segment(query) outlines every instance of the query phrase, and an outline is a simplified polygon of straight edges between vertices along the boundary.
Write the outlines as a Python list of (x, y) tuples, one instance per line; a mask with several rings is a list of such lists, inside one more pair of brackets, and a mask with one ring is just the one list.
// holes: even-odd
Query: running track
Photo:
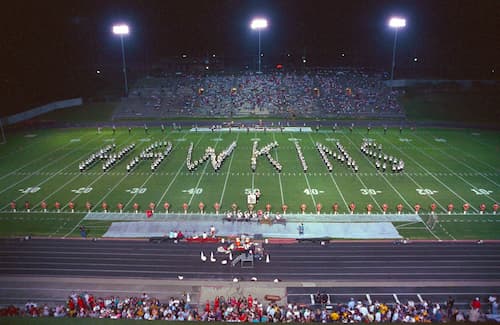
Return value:
[[(14, 276), (76, 278), (88, 277), (118, 279), (128, 278), (149, 280), (176, 281), (179, 274), (186, 280), (208, 280), (207, 284), (228, 283), (236, 276), (244, 283), (254, 276), (260, 281), (271, 281), (276, 278), (295, 285), (287, 286), (288, 301), (310, 303), (310, 295), (318, 291), (328, 293), (332, 303), (345, 302), (350, 296), (365, 300), (367, 296), (384, 301), (400, 299), (401, 301), (425, 299), (444, 299), (448, 294), (463, 298), (461, 302), (464, 306), (475, 295), (500, 294), (500, 243), (429, 242), (402, 244), (387, 242), (337, 242), (324, 245), (310, 243), (292, 244), (269, 244), (263, 246), (270, 257), (270, 262), (256, 261), (253, 269), (220, 264), (227, 256), (216, 253), (217, 245), (206, 244), (170, 243), (165, 242), (157, 244), (145, 241), (111, 240), (79, 240), (35, 239), (27, 241), (16, 239), (1, 239), (0, 244), (0, 280)], [(13, 286), (0, 295), (0, 304), (7, 303), (6, 299), (15, 295), (17, 289)], [(214, 251), (216, 262), (201, 262), (200, 251), (208, 256)], [(70, 293), (58, 292), (62, 300)], [(362, 287), (356, 284), (366, 283)]]

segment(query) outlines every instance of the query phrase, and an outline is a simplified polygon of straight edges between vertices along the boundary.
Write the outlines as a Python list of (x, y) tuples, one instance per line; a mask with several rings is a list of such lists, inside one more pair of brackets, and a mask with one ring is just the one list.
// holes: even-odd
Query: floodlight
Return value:
[(124, 83), (125, 97), (129, 96), (128, 95), (128, 84), (126, 70), (125, 50), (124, 47), (124, 35), (128, 35), (129, 33), (129, 29), (128, 25), (124, 24), (120, 24), (116, 25), (113, 25), (113, 26), (112, 30), (114, 34), (119, 36), (120, 38), (121, 44), (122, 60), (124, 79)]
[(256, 30), (264, 29), (268, 27), (268, 23), (266, 19), (262, 18), (256, 18), (252, 20), (250, 28)]
[(128, 25), (122, 24), (118, 25), (114, 25), (113, 28), (113, 33), (117, 35), (128, 35), (129, 33), (129, 29)]
[(391, 19), (390, 17), (389, 24), (388, 22), (389, 27), (394, 28), (401, 28), (406, 26), (406, 19), (398, 17), (392, 17)]
[(261, 56), (262, 58), (263, 54), (261, 51), (261, 31), (262, 29), (266, 29), (268, 27), (268, 23), (267, 19), (263, 18), (254, 18), (251, 23), (250, 27), (252, 28), (250, 29), (256, 30), (258, 31), (259, 41), (258, 62), (258, 73), (261, 73)]
[(389, 27), (394, 29), (394, 38), (393, 53), (392, 57), (391, 76), (391, 88), (392, 86), (392, 82), (394, 79), (395, 60), (397, 39), (398, 30), (406, 26), (406, 20), (405, 18), (397, 17), (391, 17), (389, 20), (388, 25)]

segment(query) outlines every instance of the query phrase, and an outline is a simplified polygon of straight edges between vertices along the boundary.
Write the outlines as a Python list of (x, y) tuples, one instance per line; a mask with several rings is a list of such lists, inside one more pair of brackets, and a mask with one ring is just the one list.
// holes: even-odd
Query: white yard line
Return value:
[[(282, 205), (286, 202), (284, 200), (283, 187), (281, 177), (281, 173), (278, 173), (279, 183), (280, 187), (281, 199), (281, 203)], [(276, 149), (276, 160), (279, 161), (278, 149), (277, 151)], [(273, 138), (275, 142), (276, 140), (275, 133), (273, 133)]]
[[(100, 205), (101, 201), (102, 203), (106, 197), (122, 182), (129, 176), (125, 175), (126, 176), (122, 177), (120, 181), (114, 185), (112, 189), (105, 195), (96, 204), (92, 209), (93, 210)], [(81, 223), (85, 218), (86, 214), (85, 214), (83, 218), (80, 219), (80, 220), (71, 231), (64, 235), (63, 238), (65, 238), (71, 234)], [(86, 186), (88, 187), (97, 181), (103, 176), (107, 173), (102, 173), (102, 174), (89, 184)], [(71, 199), (71, 201), (77, 200), (76, 199), (82, 194), (77, 194), (76, 196)], [(69, 204), (67, 204), (62, 208), (64, 208)]]
[[(349, 205), (347, 201), (346, 201), (344, 196), (338, 185), (333, 176), (331, 172), (328, 172), (329, 176), (336, 188), (339, 194), (347, 209), (348, 211), (349, 209)], [(314, 140), (312, 137), (310, 133), (309, 136), (314, 148), (315, 144)]]
[(166, 195), (169, 190), (173, 184), (184, 167), (185, 165), (185, 161), (183, 160), (179, 168), (174, 176), (165, 190), (162, 194), (159, 200), (158, 199), (158, 203), (159, 205), (161, 201), (162, 202)]
[[(442, 181), (434, 175), (417, 161), (414, 158), (407, 154), (398, 147), (390, 142), (389, 143), (390, 145), (407, 157), (433, 178), (437, 181), (462, 201), (462, 203), (464, 203), (469, 202), (466, 200), (454, 191), (447, 185)], [(472, 209), (478, 213), (479, 211), (473, 206), (471, 206), (471, 210)]]
[[(167, 188), (162, 195), (159, 200), (156, 204), (158, 207), (161, 203), (161, 202), (169, 189), (179, 174), (182, 169), (184, 165), (184, 160), (183, 160), (181, 165), (176, 174), (169, 184)], [(128, 206), (134, 199), (139, 193), (135, 193), (124, 205), (125, 210)], [(157, 175), (156, 171), (155, 173), (151, 172), (151, 174), (141, 186), (141, 188), (144, 187), (149, 180), (153, 175)], [(181, 139), (185, 139), (188, 131), (186, 131)], [(175, 147), (172, 147), (172, 152), (168, 155), (172, 154), (173, 150), (175, 150)], [(200, 137), (201, 138), (204, 136)]]
[[(85, 173), (78, 172), (75, 176), (68, 181), (62, 185), (48, 196), (43, 199), (45, 200), (53, 196), (68, 184), (72, 182), (75, 179), (82, 175), (85, 175)], [(79, 158), (81, 159), (77, 159), (65, 168), (63, 170), (67, 168), (72, 164), (78, 161), (80, 161), (83, 159)], [(33, 207), (35, 207), (39, 206), (41, 203), (40, 201), (38, 204)], [(63, 208), (67, 207), (69, 204), (69, 202), (68, 202)], [(55, 176), (60, 173), (61, 173), (62, 170), (55, 175), (53, 176)], [(96, 168), (97, 166), (95, 165), (91, 168)], [(88, 154), (84, 155), (87, 156), (88, 156)], [(122, 146), (124, 145), (122, 144), (121, 144)], [(102, 171), (99, 172), (102, 173)]]
[[(137, 192), (132, 195), (132, 196), (124, 205), (123, 209), (126, 209), (129, 205), (135, 198), (139, 193), (140, 192)], [(144, 188), (144, 187), (149, 180), (155, 175), (153, 172), (151, 172), (144, 182), (141, 184), (139, 188)], [(108, 195), (108, 194), (116, 188), (116, 184), (111, 191), (106, 194), (107, 197)], [(128, 176), (126, 176), (117, 184), (119, 184)], [(101, 202), (103, 201), (102, 199)], [(97, 207), (97, 204), (96, 205)]]
[(308, 190), (309, 190), (310, 196), (313, 202), (314, 208), (315, 210), (316, 205), (316, 201), (313, 194), (312, 193), (310, 184), (307, 176), (306, 173), (303, 173), (303, 174), (305, 178)]
[[(459, 148), (455, 146), (449, 146), (451, 147), (456, 151), (457, 151), (462, 154), (464, 154), (477, 162), (495, 171), (496, 173), (499, 169), (498, 166), (495, 166), (491, 165), (485, 161), (479, 159), (470, 153), (461, 151), (460, 148)], [(430, 136), (436, 137), (432, 134), (433, 133), (428, 132), (423, 132), (430, 134)], [(475, 139), (477, 138), (473, 136), (470, 138)]]
[[(376, 207), (382, 212), (383, 212), (381, 205), (378, 202), (374, 197), (372, 194), (368, 194), (375, 203)], [(354, 173), (357, 178), (360, 182), (362, 184), (363, 188), (368, 188), (364, 182), (362, 180), (358, 174), (359, 173)], [(347, 137), (346, 135), (343, 136)], [(351, 139), (349, 138), (348, 138), (349, 140)]]
[(81, 176), (82, 175), (76, 175), (70, 179), (62, 185), (59, 187), (54, 191), (44, 198), (38, 203), (31, 208), (34, 209), (40, 205), (42, 201), (45, 201), (56, 194), (58, 192), (67, 185), (74, 181), (77, 178)]
[[(419, 151), (425, 156), (434, 161), (452, 173), (454, 177), (461, 179), (462, 181), (470, 186), (474, 189), (475, 189), (479, 188), (475, 186), (460, 175), (459, 175), (451, 169), (449, 168), (444, 164), (434, 158), (423, 151), (417, 147), (413, 145), (413, 147), (417, 149)], [(491, 200), (489, 201), (496, 202), (496, 200), (490, 196), (486, 194), (481, 196), (486, 197)], [(475, 207), (471, 207), (477, 212), (479, 211)]]
[(476, 136), (471, 136), (470, 139), (475, 142), (482, 145), (482, 146), (489, 147), (491, 150), (495, 150), (495, 145), (487, 143), (484, 142), (479, 140), (480, 139)]
[(417, 224), (419, 223), (423, 223), (423, 221), (419, 222), (418, 221), (416, 222), (410, 222), (399, 225), (395, 227), (396, 229), (408, 226), (409, 225)]
[(307, 188), (309, 192), (309, 196), (310, 196), (312, 201), (313, 201), (314, 208), (312, 209), (316, 209), (316, 200), (313, 195), (311, 189), (311, 185), (309, 183), (309, 178), (307, 177), (307, 173), (303, 173), (304, 175), (305, 181), (306, 179)]
[[(28, 163), (27, 163), (12, 171), (4, 175), (0, 176), (0, 180), (4, 179), (4, 178), (16, 173), (18, 171), (32, 164), (41, 160), (47, 159), (47, 157), (51, 157), (54, 156), (55, 152), (50, 152), (50, 151), (46, 154), (41, 156), (34, 160), (32, 160)], [(59, 150), (64, 148), (72, 144), (70, 141), (69, 143), (59, 148), (56, 152)]]
[[(255, 171), (252, 171), (251, 186), (252, 193), (254, 191), (255, 187)], [(254, 132), (254, 138), (257, 138), (257, 134), (258, 133)], [(255, 141), (251, 140), (252, 146), (252, 151), (253, 149), (253, 142)], [(251, 154), (253, 155), (253, 150)], [(258, 160), (258, 157), (255, 158)]]
[[(115, 184), (112, 189), (105, 194), (99, 202), (95, 204), (95, 206), (91, 209), (93, 210), (102, 202), (103, 202), (106, 197), (122, 182), (127, 178), (128, 174), (125, 174), (118, 183)], [(63, 238), (65, 238), (71, 234), (82, 222), (85, 219), (86, 215), (86, 213), (75, 226), (72, 230), (63, 236)], [(105, 175), (108, 173), (102, 172), (99, 176), (95, 178), (92, 182), (85, 186), (89, 187), (99, 180)], [(80, 193), (79, 193), (73, 197), (70, 201), (74, 201), (82, 194)], [(69, 202), (63, 206), (62, 209), (66, 208), (68, 206)]]
[[(85, 214), (76, 225), (73, 229), (72, 229), (65, 235), (62, 237), (64, 238), (68, 237), (82, 222), (87, 214)], [(106, 194), (99, 202), (99, 203), (103, 201), (105, 197), (109, 195), (109, 193), (125, 180), (128, 176), (124, 176), (120, 181), (113, 186), (113, 189)], [(107, 173), (102, 173), (102, 174), (89, 184), (86, 186), (89, 187), (103, 177)], [(69, 201), (73, 201), (77, 199), (81, 194), (77, 194)], [(62, 209), (66, 208), (69, 203), (69, 202), (62, 208)], [(94, 209), (99, 205), (97, 204), (92, 208)]]
[[(62, 174), (64, 170), (68, 169), (71, 165), (75, 163), (84, 159), (84, 157), (88, 156), (88, 153), (86, 153), (78, 158), (78, 159), (73, 160), (70, 164), (68, 164), (63, 168), (56, 172), (55, 172), (50, 176), (45, 179), (41, 182), (36, 185), (38, 187), (43, 184), (55, 177)], [(21, 195), (14, 199), (17, 201), (28, 194), (28, 193)], [(81, 172), (78, 172), (70, 181), (70, 182), (79, 176), (80, 176)], [(8, 205), (3, 206), (0, 210), (4, 210), (8, 208), (11, 204), (6, 204)], [(26, 176), (23, 180), (27, 178), (33, 176), (31, 175)], [(62, 187), (60, 187), (55, 191), (57, 192)], [(33, 208), (39, 205), (41, 202), (34, 206), (33, 207)], [(66, 182), (63, 186), (69, 183), (69, 182)], [(54, 192), (48, 197), (52, 196), (55, 192)]]
[[(410, 206), (410, 209), (413, 210), (413, 208), (408, 202), (401, 194), (400, 192), (396, 190), (390, 182), (384, 177), (386, 181), (407, 205)], [(422, 221), (422, 222), (429, 233), (437, 239), (440, 240), (440, 238), (428, 227), (426, 223)], [(413, 182), (416, 185), (420, 188), (422, 187), (412, 178), (413, 177), (408, 176)], [(444, 211), (445, 209), (439, 202), (435, 200), (436, 204), (438, 204)], [(351, 143), (354, 144), (352, 140), (346, 135), (343, 135), (348, 138)], [(380, 207), (378, 208), (381, 209), (380, 205), (378, 203), (376, 204)], [(366, 156), (362, 156), (369, 160)], [(431, 197), (432, 199), (432, 196), (428, 196)]]
[(443, 231), (444, 232), (454, 240), (456, 240), (456, 238), (450, 234), (444, 226), (443, 226), (441, 222), (437, 221), (437, 223), (439, 226)]
[(68, 220), (65, 221), (65, 222), (58, 227), (55, 231), (50, 234), (49, 235), (48, 237), (50, 238), (51, 237), (57, 233), (68, 223)]
[[(369, 194), (369, 195), (375, 203), (379, 211), (383, 212), (382, 208), (380, 204), (375, 198), (372, 194)], [(368, 188), (357, 173), (355, 173), (356, 176), (363, 186), (363, 188)]]
[[(229, 164), (228, 169), (223, 187), (221, 195), (219, 202), (220, 206), (222, 206), (224, 196), (227, 184), (230, 174), (231, 167), (233, 160), (234, 156), (236, 155), (234, 151), (231, 154), (231, 158)], [(240, 133), (238, 131), (236, 139), (236, 143), (237, 143), (239, 138)]]
[[(81, 149), (81, 147), (78, 147), (68, 152), (64, 155), (60, 156), (59, 155), (57, 159), (51, 159), (50, 162), (38, 169), (34, 172), (32, 173), (36, 173), (56, 163), (66, 157), (70, 155), (75, 151), (77, 151)], [(33, 176), (30, 174), (18, 181), (3, 189), (0, 193), (1, 194), (8, 190), (27, 179), (28, 179)], [(70, 166), (68, 164), (67, 166), (59, 171), (60, 172), (64, 170)], [(94, 139), (85, 144), (87, 145), (96, 139)], [(82, 157), (90, 155), (88, 153), (82, 156)], [(71, 163), (73, 163), (79, 160), (76, 160)]]
[[(425, 229), (433, 236), (438, 240), (441, 240), (427, 225), (423, 220), (420, 222), (414, 222), (408, 223), (394, 227), (397, 229), (401, 228), (408, 229), (414, 229), (416, 230)], [(405, 226), (413, 224), (418, 224), (416, 223), (421, 223), (425, 226), (423, 227), (404, 227)], [(454, 237), (450, 235), (450, 236), (453, 240), (457, 240)], [(447, 233), (449, 234), (450, 233), (446, 232)]]
[[(379, 174), (385, 181), (401, 199), (410, 209), (411, 210), (415, 209), (414, 208), (405, 198), (392, 184), (382, 172), (378, 171), (377, 171)], [(376, 171), (376, 168), (373, 163), (367, 156), (362, 154), (363, 158), (368, 161), (368, 162)], [(353, 142), (351, 138), (346, 135), (344, 135), (351, 143), (355, 148), (356, 146), (354, 142)]]
[[(417, 187), (418, 188), (425, 188), (417, 182), (413, 177), (411, 177), (409, 173), (403, 172), (403, 175), (409, 178)], [(426, 195), (429, 197), (444, 211), (446, 211), (446, 207), (443, 205), (431, 195)], [(413, 206), (409, 207), (413, 210)], [(383, 142), (386, 143), (387, 143), (387, 141)], [(391, 186), (393, 185), (389, 183)]]
[(347, 201), (345, 199), (343, 194), (333, 176), (332, 173), (329, 173), (329, 177), (330, 177), (338, 192), (347, 209), (349, 209), (349, 205)]
[[(166, 189), (163, 193), (159, 200), (158, 199), (158, 204), (163, 201), (167, 193), (173, 184), (184, 167), (185, 165), (185, 160), (183, 160), (179, 168), (174, 176), (174, 177), (170, 182)], [(196, 147), (205, 135), (201, 135), (198, 140), (194, 147)], [(186, 138), (188, 130), (186, 132), (182, 138)]]
[[(195, 189), (197, 189), (202, 180), (206, 173), (205, 172), (208, 167), (211, 163), (207, 160), (205, 163), (205, 165), (198, 181), (195, 187)], [(188, 205), (192, 205), (191, 204), (196, 194), (196, 191), (193, 191), (193, 193), (191, 196), (191, 197), (188, 202)], [(216, 149), (218, 145), (221, 141), (218, 141), (214, 146), (214, 150), (216, 153)], [(222, 132), (219, 132), (219, 138), (222, 134)]]
[[(42, 200), (44, 200), (48, 199), (64, 187), (75, 179), (79, 177), (81, 175), (77, 175), (73, 177), (68, 181), (62, 185), (54, 191), (49, 195)], [(64, 169), (61, 170), (61, 171), (56, 174), (53, 175), (42, 182), (36, 185), (37, 186), (39, 186), (46, 182), (52, 178), (60, 174)], [(23, 194), (14, 199), (14, 201), (18, 201), (23, 197), (27, 195), (28, 194)], [(42, 203), (40, 202), (32, 206), (32, 210), (33, 209), (37, 207)], [(1, 210), (4, 210), (8, 208), (9, 206), (9, 204), (8, 204), (1, 208)]]
[[(453, 156), (447, 153), (443, 150), (441, 150), (440, 153), (445, 155), (449, 158), (457, 162), (471, 170), (477, 173), (482, 177), (493, 184), (498, 187), (500, 187), (500, 184), (497, 183), (490, 178), (485, 176), (477, 170), (469, 165), (457, 159)], [(418, 137), (422, 140), (421, 141), (426, 143), (430, 146), (437, 149), (441, 149), (434, 145), (430, 142), (421, 137)], [(465, 181), (461, 176), (456, 174), (453, 170), (450, 169), (446, 166), (439, 162), (440, 164), (444, 166), (449, 170), (456, 176), (461, 178)], [(453, 149), (458, 151), (463, 154), (465, 153), (463, 152), (458, 149)], [(453, 147), (452, 145), (447, 144), (448, 146)], [(468, 184), (472, 186), (475, 188), (472, 184)], [(430, 158), (434, 160), (432, 157)], [(490, 197), (490, 199), (494, 200)], [(417, 137), (419, 136), (414, 135)], [(428, 156), (427, 153), (426, 156)]]

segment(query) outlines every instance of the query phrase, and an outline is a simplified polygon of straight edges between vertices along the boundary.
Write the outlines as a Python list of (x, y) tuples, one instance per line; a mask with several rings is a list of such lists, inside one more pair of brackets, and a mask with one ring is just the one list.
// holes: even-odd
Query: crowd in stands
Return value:
[[(315, 305), (294, 304), (290, 303), (282, 305), (272, 301), (263, 302), (251, 296), (237, 298), (217, 296), (213, 301), (206, 301), (204, 306), (191, 305), (187, 294), (186, 300), (172, 297), (167, 302), (160, 302), (159, 298), (149, 297), (145, 292), (140, 296), (121, 298), (117, 296), (96, 297), (88, 293), (73, 294), (68, 297), (66, 304), (54, 306), (39, 305), (33, 302), (26, 303), (24, 307), (9, 306), (0, 310), (0, 316), (99, 318), (147, 320), (208, 321), (243, 322), (300, 322), (304, 323), (315, 322), (319, 323), (336, 322), (346, 323), (397, 322), (415, 323), (426, 322), (467, 321), (476, 322), (484, 319), (485, 315), (479, 297), (473, 299), (467, 312), (457, 309), (455, 305), (455, 300), (450, 296), (446, 302), (440, 303), (427, 301), (419, 302), (410, 301), (406, 303), (388, 304), (376, 301), (356, 301), (353, 297), (345, 303), (327, 304), (328, 296), (319, 292), (315, 297)], [(487, 301), (488, 315), (498, 317), (498, 303), (496, 297), (490, 296)]]
[(398, 93), (385, 85), (381, 74), (371, 73), (356, 69), (346, 69), (327, 70), (303, 73), (288, 73), (276, 72), (260, 74), (244, 73), (237, 75), (212, 74), (208, 75), (183, 75), (160, 78), (150, 78), (143, 86), (137, 85), (131, 92), (128, 99), (124, 101), (116, 114), (124, 116), (232, 116), (256, 114), (288, 117), (296, 115), (310, 117), (333, 116), (379, 115), (383, 114), (402, 115), (402, 110), (397, 101)]

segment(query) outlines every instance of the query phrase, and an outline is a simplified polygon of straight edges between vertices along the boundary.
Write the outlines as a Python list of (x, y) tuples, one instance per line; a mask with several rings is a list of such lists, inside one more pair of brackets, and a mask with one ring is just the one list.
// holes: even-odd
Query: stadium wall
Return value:
[(414, 79), (401, 79), (397, 80), (389, 80), (385, 81), (386, 86), (396, 88), (407, 88), (425, 86), (433, 86), (448, 85), (453, 84), (466, 89), (471, 87), (475, 85), (486, 85), (493, 86), (498, 85), (498, 81), (494, 80), (436, 80)]
[(40, 106), (24, 112), (9, 116), (5, 120), (5, 124), (10, 125), (24, 121), (28, 120), (35, 117), (55, 110), (77, 106), (82, 106), (83, 102), (82, 98), (75, 98), (53, 102), (42, 106)]

